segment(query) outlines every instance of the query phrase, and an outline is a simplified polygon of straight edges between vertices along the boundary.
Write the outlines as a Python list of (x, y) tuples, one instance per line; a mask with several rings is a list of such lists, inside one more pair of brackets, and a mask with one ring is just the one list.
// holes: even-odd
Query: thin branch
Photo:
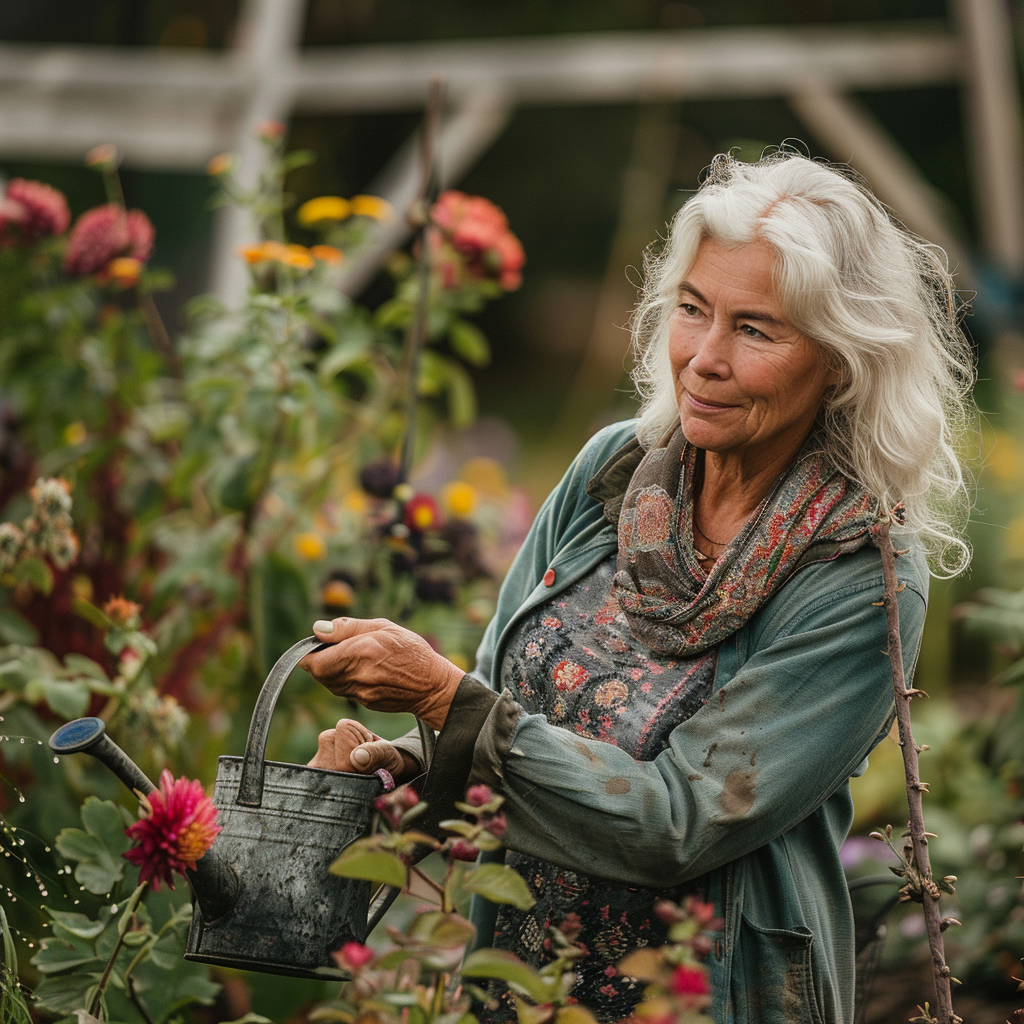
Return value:
[(406, 482), (412, 464), (415, 435), (416, 412), (418, 393), (420, 355), (426, 339), (431, 271), (431, 258), (428, 234), (429, 226), (429, 206), (436, 190), (435, 146), (440, 120), (443, 92), (441, 79), (433, 79), (431, 84), (421, 141), (421, 179), (418, 193), (407, 214), (410, 223), (416, 227), (417, 267), (417, 293), (416, 302), (406, 341), (404, 376), (407, 389), (406, 412), (406, 426), (400, 457), (400, 481)]
[(888, 628), (888, 652), (892, 668), (896, 713), (905, 771), (909, 813), (909, 845), (907, 849), (907, 884), (905, 894), (922, 902), (932, 961), (939, 1024), (961, 1024), (961, 1019), (952, 1011), (950, 970), (945, 961), (939, 887), (932, 878), (924, 820), (922, 795), (928, 787), (920, 781), (918, 753), (924, 748), (918, 746), (913, 737), (909, 705), (912, 697), (923, 692), (906, 686), (902, 652), (897, 595), (901, 588), (897, 580), (895, 562), (896, 556), (890, 536), (891, 522), (903, 522), (903, 511), (901, 503), (893, 509), (888, 518), (881, 520), (872, 528), (871, 538), (881, 555), (884, 584), (883, 604), (886, 612)]

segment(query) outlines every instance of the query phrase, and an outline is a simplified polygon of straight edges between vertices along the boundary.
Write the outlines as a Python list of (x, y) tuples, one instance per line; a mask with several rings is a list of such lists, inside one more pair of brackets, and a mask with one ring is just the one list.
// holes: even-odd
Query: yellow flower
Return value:
[(471, 515), (478, 504), (479, 496), (476, 488), (471, 484), (461, 480), (448, 483), (444, 488), (442, 494), (443, 506), (452, 517), (465, 518)]
[(291, 268), (305, 271), (311, 269), (314, 265), (315, 261), (309, 250), (303, 246), (295, 244), (291, 244), (284, 247), (284, 251), (275, 257), (279, 262)]
[(307, 561), (318, 561), (324, 558), (327, 552), (326, 545), (323, 539), (316, 533), (307, 532), (297, 535), (294, 540), (295, 549), (299, 556)]
[(348, 510), (358, 514), (363, 514), (369, 509), (369, 503), (367, 495), (363, 491), (354, 489), (346, 493), (343, 499), (343, 506)]
[(403, 483), (394, 487), (393, 496), (396, 500), (403, 502), (409, 501), (415, 493), (414, 489), (407, 483)]
[(66, 444), (70, 446), (76, 446), (83, 443), (87, 437), (87, 431), (85, 425), (80, 421), (75, 421), (65, 428), (63, 437)]
[(341, 197), (335, 196), (322, 196), (307, 201), (298, 208), (297, 216), (298, 222), (306, 227), (327, 221), (340, 221), (346, 219), (352, 211), (349, 201)]
[(211, 176), (216, 177), (225, 174), (231, 169), (232, 163), (232, 155), (229, 153), (222, 153), (213, 157), (208, 163), (206, 169), (206, 173)]
[(342, 251), (334, 246), (324, 245), (315, 245), (309, 248), (310, 254), (316, 259), (321, 261), (329, 265), (337, 265), (341, 263), (344, 257)]
[(491, 498), (504, 498), (507, 494), (509, 487), (507, 475), (503, 466), (495, 460), (487, 457), (478, 457), (468, 461), (461, 469), (460, 476), (462, 480), (474, 486), (481, 495)]
[(363, 216), (382, 221), (390, 219), (394, 213), (391, 204), (382, 198), (368, 195), (357, 195), (352, 198), (350, 205), (352, 216)]
[(140, 260), (130, 257), (119, 257), (112, 260), (105, 269), (105, 275), (122, 287), (131, 287), (137, 283), (141, 274), (142, 264)]

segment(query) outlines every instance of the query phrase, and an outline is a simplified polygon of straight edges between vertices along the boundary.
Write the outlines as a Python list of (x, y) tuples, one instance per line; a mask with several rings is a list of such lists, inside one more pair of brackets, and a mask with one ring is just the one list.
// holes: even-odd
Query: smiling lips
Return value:
[(712, 412), (734, 408), (735, 406), (729, 404), (711, 401), (699, 398), (687, 391), (686, 396), (692, 407), (698, 410)]

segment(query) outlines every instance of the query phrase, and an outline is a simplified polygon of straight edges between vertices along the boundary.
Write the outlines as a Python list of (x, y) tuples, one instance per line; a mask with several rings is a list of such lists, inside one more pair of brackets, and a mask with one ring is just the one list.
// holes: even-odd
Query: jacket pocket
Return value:
[(820, 1003), (816, 995), (812, 967), (812, 932), (804, 927), (789, 929), (760, 927), (742, 917), (738, 953), (740, 962), (736, 974), (740, 990), (734, 993), (738, 1024), (824, 1024)]

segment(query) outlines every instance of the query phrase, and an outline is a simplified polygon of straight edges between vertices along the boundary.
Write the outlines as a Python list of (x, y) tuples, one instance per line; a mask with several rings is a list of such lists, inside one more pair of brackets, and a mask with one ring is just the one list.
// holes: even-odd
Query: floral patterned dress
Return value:
[[(652, 760), (666, 747), (671, 731), (703, 706), (711, 694), (718, 646), (692, 658), (664, 657), (634, 638), (611, 588), (617, 565), (613, 555), (580, 581), (526, 617), (508, 643), (500, 678), (528, 714), (543, 714), (549, 722), (589, 738), (615, 744), (638, 760)], [(589, 953), (575, 963), (578, 979), (572, 994), (605, 1022), (626, 1018), (642, 994), (642, 986), (616, 973), (615, 964), (633, 948), (665, 942), (665, 929), (652, 910), (657, 898), (680, 899), (686, 890), (680, 887), (657, 890), (628, 886), (571, 871), (525, 854), (509, 852), (505, 861), (524, 877), (538, 902), (527, 912), (503, 905), (498, 914), (494, 943), (538, 967), (553, 958), (546, 930), (576, 913), (582, 922), (581, 938)], [(495, 986), (501, 1008), (482, 1017), (489, 1021), (515, 1020), (514, 1005), (506, 989)]]

